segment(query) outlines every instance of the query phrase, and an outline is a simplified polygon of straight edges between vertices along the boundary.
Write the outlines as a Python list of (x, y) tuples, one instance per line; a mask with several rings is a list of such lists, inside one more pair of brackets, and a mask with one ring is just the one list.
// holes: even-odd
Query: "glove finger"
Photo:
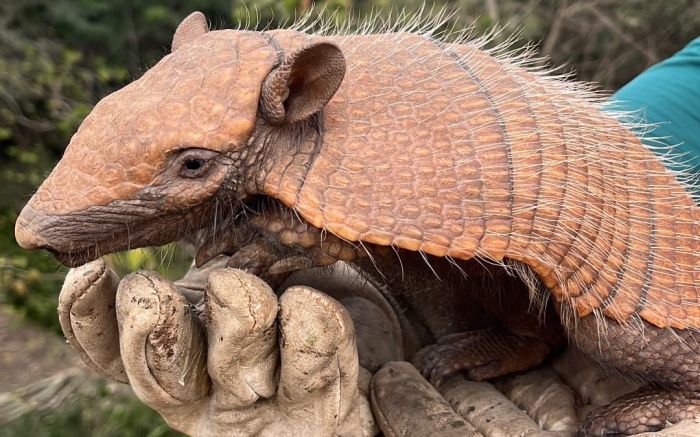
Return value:
[(205, 296), (209, 345), (208, 356), (208, 366), (209, 374), (215, 386), (216, 402), (227, 408), (251, 405), (261, 397), (266, 398), (275, 394), (276, 384), (275, 375), (278, 363), (278, 351), (276, 325), (278, 306), (276, 295), (266, 283), (256, 276), (237, 269), (227, 268), (212, 272), (209, 278), (207, 291)]
[(119, 349), (119, 339), (115, 308), (115, 297), (119, 281), (117, 277), (105, 264), (103, 260), (100, 259), (69, 271), (65, 280), (59, 296), (58, 313), (61, 326), (65, 336), (72, 348), (89, 368), (106, 377), (121, 382), (127, 382)]
[(405, 362), (388, 362), (373, 376), (371, 388), (371, 403), (375, 418), (384, 434), (388, 437), (410, 435), (435, 435), (450, 437), (455, 436), (480, 436), (475, 428), (454, 411), (450, 405), (443, 397), (428, 381), (424, 379), (412, 364)]
[(125, 276), (119, 286), (116, 298), (116, 311), (120, 334), (120, 346), (125, 369), (130, 382), (137, 396), (145, 403), (157, 410), (164, 408), (194, 403), (208, 394), (210, 383), (206, 370), (206, 352), (203, 331), (183, 296), (178, 293), (174, 285), (154, 272), (141, 271)]
[(345, 424), (350, 414), (356, 415), (358, 392), (358, 358), (352, 321), (348, 313), (338, 302), (326, 295), (309, 287), (296, 286), (288, 289), (280, 299), (281, 369), (277, 400), (282, 410), (290, 416), (305, 414), (305, 419), (313, 422), (313, 429), (332, 431), (338, 428), (339, 424)]
[(470, 381), (461, 375), (453, 375), (444, 381), (440, 386), (440, 391), (444, 397), (452, 406), (454, 410), (485, 435), (530, 435), (540, 431), (539, 426), (522, 410), (507, 398), (491, 384), (483, 381)]

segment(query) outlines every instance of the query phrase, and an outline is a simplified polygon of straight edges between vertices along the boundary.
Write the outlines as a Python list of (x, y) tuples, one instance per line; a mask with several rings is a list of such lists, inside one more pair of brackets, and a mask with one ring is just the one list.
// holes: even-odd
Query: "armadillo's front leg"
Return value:
[(425, 347), (414, 355), (411, 361), (433, 385), (439, 386), (445, 378), (458, 372), (463, 372), (468, 379), (480, 381), (530, 369), (542, 363), (552, 349), (543, 339), (515, 334), (497, 327), (483, 329), (448, 335), (439, 339), (438, 343)]
[(221, 236), (216, 244), (209, 244), (215, 249), (199, 251), (203, 254), (198, 262), (221, 252), (232, 254), (227, 266), (241, 269), (261, 277), (273, 287), (279, 285), (294, 271), (329, 265), (339, 260), (351, 260), (357, 257), (358, 251), (354, 244), (345, 241), (299, 220), (291, 211), (272, 208), (251, 216), (244, 222), (235, 224)]

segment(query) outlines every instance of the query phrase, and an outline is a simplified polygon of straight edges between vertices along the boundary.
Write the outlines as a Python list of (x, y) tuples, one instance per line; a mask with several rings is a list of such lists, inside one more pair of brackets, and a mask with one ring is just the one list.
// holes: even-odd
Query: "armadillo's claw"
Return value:
[(316, 265), (311, 257), (299, 252), (295, 248), (277, 244), (264, 236), (259, 236), (235, 252), (227, 263), (227, 267), (237, 268), (260, 277), (264, 280), (274, 289), (285, 281), (288, 275), (295, 271), (315, 267)]
[(226, 266), (240, 269), (257, 276), (263, 276), (269, 269), (280, 257), (263, 238), (256, 238), (255, 240), (237, 250), (230, 258)]
[(309, 257), (302, 254), (297, 254), (280, 260), (276, 262), (269, 268), (268, 273), (272, 275), (291, 273), (298, 270), (308, 269), (314, 267), (313, 262)]
[(236, 226), (232, 225), (227, 221), (206, 235), (195, 256), (195, 265), (199, 268), (218, 256), (222, 254), (230, 254), (235, 253), (241, 249), (244, 245), (251, 241), (255, 234), (255, 229), (248, 226)]

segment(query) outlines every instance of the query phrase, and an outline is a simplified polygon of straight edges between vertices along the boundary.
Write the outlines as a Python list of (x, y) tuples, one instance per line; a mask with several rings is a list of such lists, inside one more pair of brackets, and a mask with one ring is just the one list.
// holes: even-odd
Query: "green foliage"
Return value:
[(109, 255), (105, 258), (108, 265), (111, 269), (121, 277), (131, 272), (143, 269), (155, 271), (172, 280), (176, 280), (182, 277), (186, 272), (189, 267), (191, 257), (182, 246), (173, 243), (165, 246), (152, 248), (141, 248)]
[(57, 299), (66, 270), (62, 267), (46, 252), (30, 252), (24, 251), (17, 247), (13, 236), (14, 222), (16, 218), (15, 211), (0, 210), (0, 301), (13, 306), (23, 315), (59, 333), (60, 329), (56, 313)]

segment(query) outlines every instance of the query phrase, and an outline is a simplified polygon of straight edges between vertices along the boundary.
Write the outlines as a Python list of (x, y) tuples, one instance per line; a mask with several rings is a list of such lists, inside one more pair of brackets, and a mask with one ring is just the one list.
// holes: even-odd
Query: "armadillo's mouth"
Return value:
[(154, 208), (145, 214), (136, 209), (130, 211), (129, 206), (120, 205), (92, 208), (88, 210), (64, 215), (46, 215), (27, 206), (17, 222), (16, 231), (17, 239), (21, 246), (28, 249), (46, 249), (62, 264), (71, 268), (79, 267), (108, 254), (138, 248), (160, 246), (191, 237), (199, 241), (198, 262), (204, 262), (228, 250), (230, 246), (222, 243), (236, 243), (221, 236), (230, 236), (242, 217), (261, 208), (259, 198), (253, 195), (224, 212), (207, 204), (178, 213), (160, 214)]
[[(117, 252), (144, 247), (163, 245), (181, 239), (181, 227), (179, 222), (175, 222), (173, 226), (160, 226), (152, 223), (144, 227), (142, 231), (138, 232), (127, 229), (115, 228), (99, 233), (85, 232), (86, 225), (82, 229), (73, 222), (70, 226), (70, 231), (63, 229), (56, 224), (41, 232), (42, 240), (34, 249), (44, 249), (50, 252), (58, 262), (69, 268), (79, 267), (106, 255)], [(150, 231), (157, 228), (157, 232)]]
[(137, 233), (131, 230), (110, 232), (100, 238), (92, 240), (91, 244), (69, 250), (62, 250), (51, 247), (44, 247), (55, 257), (57, 261), (69, 268), (79, 267), (106, 255), (123, 251), (140, 248), (161, 246), (182, 239), (187, 228), (179, 221), (175, 221), (172, 225), (163, 225), (159, 222), (145, 226), (142, 231)]
[(173, 242), (197, 231), (203, 218), (207, 214), (206, 208), (198, 208), (176, 214), (138, 214), (117, 208), (111, 209), (104, 208), (88, 210), (64, 215), (50, 215), (44, 214), (29, 207), (25, 209), (17, 221), (16, 232), (18, 244), (27, 249), (47, 249), (61, 264), (72, 268), (81, 266), (108, 254), (142, 247), (159, 246)]

